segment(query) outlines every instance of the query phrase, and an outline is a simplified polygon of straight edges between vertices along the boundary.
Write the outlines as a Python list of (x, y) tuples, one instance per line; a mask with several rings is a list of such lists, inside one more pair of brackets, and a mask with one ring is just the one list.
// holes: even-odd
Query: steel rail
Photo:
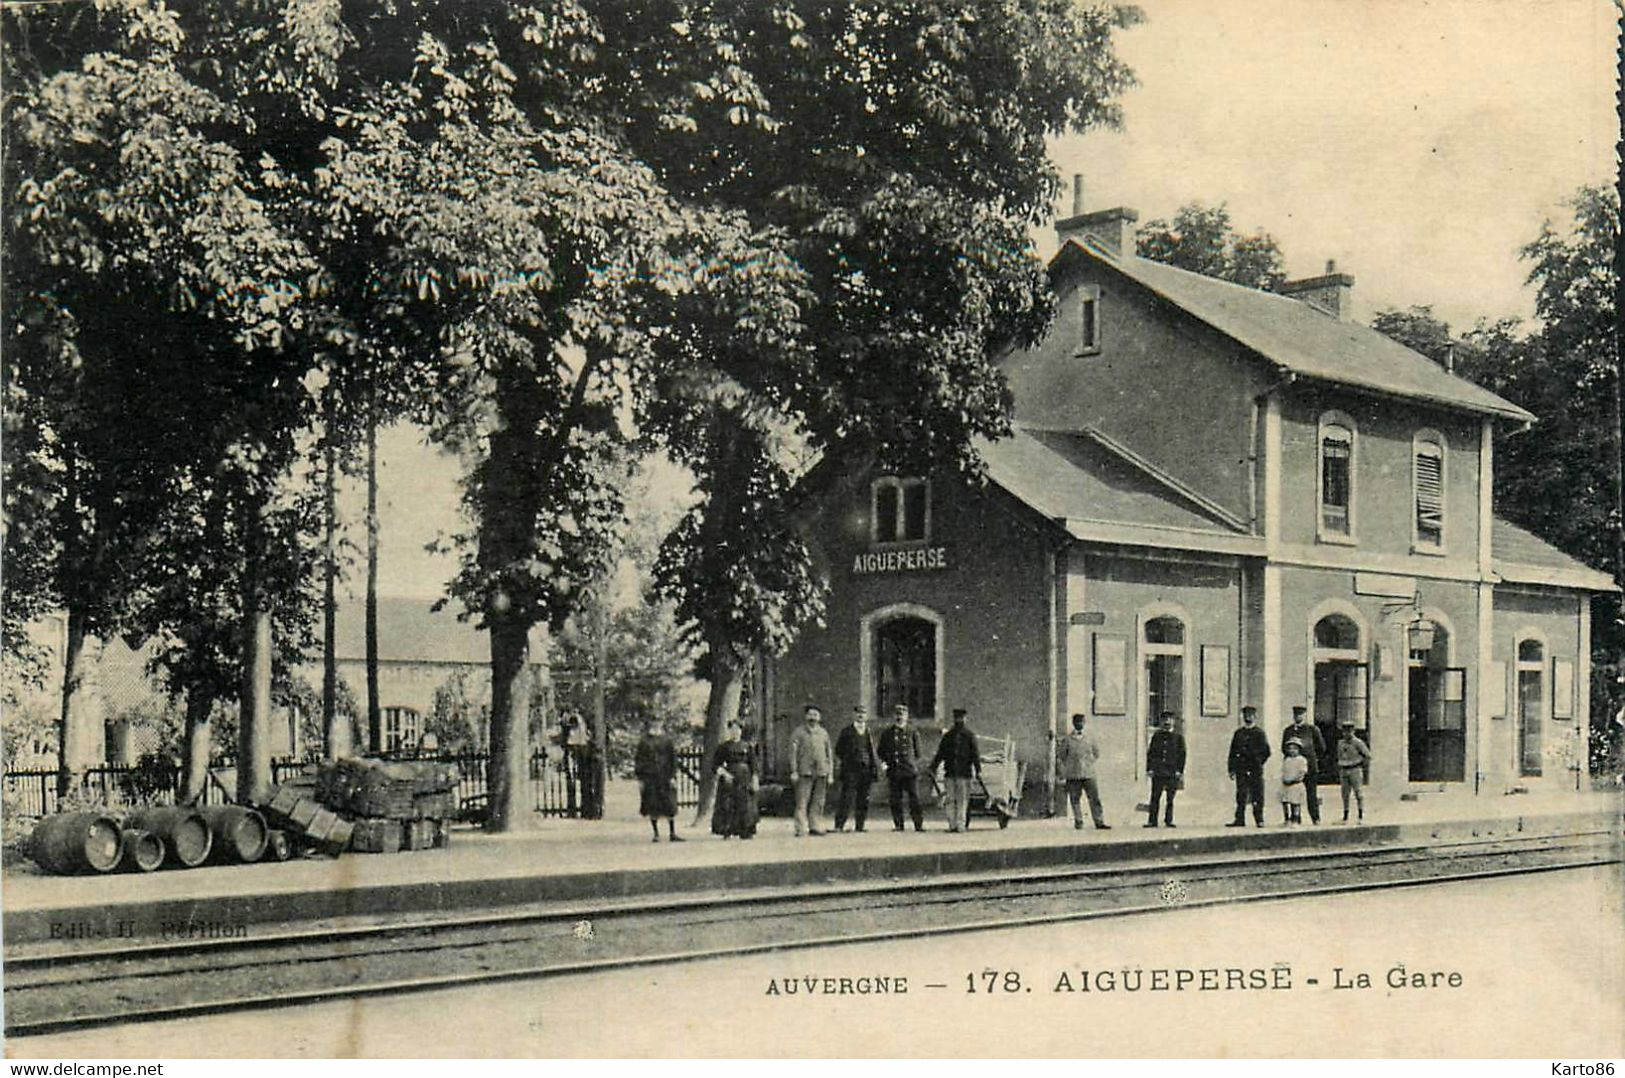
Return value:
[[(635, 920), (673, 911), (718, 908), (737, 919), (739, 902), (747, 897), (763, 909), (751, 919), (876, 910), (875, 904), (795, 909), (824, 899), (889, 892), (912, 901), (891, 903), (890, 908), (921, 906), (918, 890), (936, 890), (931, 904), (964, 904), (987, 900), (975, 887), (1010, 882), (1056, 882), (1094, 874), (1120, 877), (1075, 891), (1000, 892), (998, 899), (1052, 898), (1145, 888), (1170, 869), (1178, 870), (1184, 882), (1193, 883), (1420, 864), (1444, 867), (1442, 862), (1577, 852), (1583, 855), (1557, 863), (1497, 865), (1487, 868), (1428, 873), (1419, 877), (1360, 879), (1258, 892), (1248, 891), (1189, 899), (1041, 913), (1009, 914), (972, 920), (618, 955), (369, 981), (202, 1000), (174, 1001), (116, 1012), (72, 1013), (7, 1022), (7, 1035), (20, 1036), (330, 1001), (805, 948), (909, 939), (1224, 905), (1242, 901), (1269, 901), (1594, 867), (1622, 860), (1617, 835), (1610, 830), (1570, 835), (1519, 836), (1360, 850), (1302, 851), (1244, 861), (1231, 858), (1030, 874), (1025, 881), (994, 873), (964, 874), (955, 880), (884, 881), (861, 887), (832, 885), (823, 896), (788, 889), (776, 900), (740, 895), (710, 895), (689, 900), (590, 908), (597, 919)], [(425, 944), (390, 949), (393, 956), (544, 940), (435, 941), (432, 935), (490, 925), (557, 924), (585, 911), (586, 907), (567, 911), (491, 916), (405, 925), (356, 928), (331, 940), (427, 932)], [(342, 962), (359, 956), (348, 949), (300, 958), (274, 953), (277, 946), (316, 943), (321, 933), (292, 933), (247, 942), (272, 952), (239, 968)], [(198, 970), (127, 972), (93, 980), (126, 980), (218, 972), (232, 967), (213, 966)], [(47, 992), (85, 982), (16, 984), (9, 968), (5, 993)], [(100, 951), (84, 962), (105, 961), (117, 957)], [(1284, 862), (1290, 866), (1287, 872), (1267, 870)], [(1201, 869), (1239, 870), (1192, 873)]]

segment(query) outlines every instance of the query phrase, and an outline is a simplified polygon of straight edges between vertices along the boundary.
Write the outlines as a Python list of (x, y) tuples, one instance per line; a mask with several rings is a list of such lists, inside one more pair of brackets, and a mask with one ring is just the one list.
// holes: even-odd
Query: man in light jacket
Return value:
[(1086, 720), (1084, 714), (1075, 714), (1071, 717), (1072, 731), (1058, 741), (1056, 757), (1059, 775), (1064, 780), (1075, 828), (1081, 830), (1084, 826), (1081, 802), (1085, 794), (1095, 829), (1109, 829), (1110, 825), (1104, 822), (1103, 813), (1096, 777), (1096, 763), (1100, 754), (1093, 737), (1085, 731)]
[(805, 833), (814, 836), (823, 836), (821, 815), (826, 795), (827, 784), (834, 771), (833, 750), (827, 731), (823, 729), (819, 707), (810, 705), (805, 708), (803, 725), (797, 728), (790, 742), (790, 775), (795, 791), (796, 802), (794, 832), (798, 838)]

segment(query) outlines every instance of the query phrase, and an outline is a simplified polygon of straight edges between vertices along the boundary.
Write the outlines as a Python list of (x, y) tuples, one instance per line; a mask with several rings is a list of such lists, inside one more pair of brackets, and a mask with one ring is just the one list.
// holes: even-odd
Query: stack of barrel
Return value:
[(325, 806), (354, 820), (349, 849), (358, 852), (387, 853), (445, 847), (449, 842), (449, 820), (456, 815), (459, 772), (455, 764), (421, 761), (392, 761), (344, 759), (321, 765), (316, 774), (315, 796)]
[(105, 873), (115, 870), (149, 872), (165, 865), (177, 868), (193, 868), (206, 863), (252, 863), (266, 855), (269, 832), (264, 818), (252, 809), (225, 805), (195, 807), (161, 806), (138, 809), (122, 820), (106, 812), (86, 811), (61, 813), (41, 819), (29, 839), (29, 853), (33, 860), (48, 872), (59, 874)]

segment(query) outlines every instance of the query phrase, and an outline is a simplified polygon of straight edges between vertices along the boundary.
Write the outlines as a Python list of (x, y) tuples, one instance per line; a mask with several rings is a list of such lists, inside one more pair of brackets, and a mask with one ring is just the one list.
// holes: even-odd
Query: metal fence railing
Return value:
[[(136, 765), (105, 765), (88, 769), (68, 800), (75, 803), (116, 808), (175, 803), (181, 777), (179, 764), (149, 761)], [(533, 811), (543, 816), (574, 817), (582, 814), (584, 789), (579, 754), (573, 750), (562, 754), (539, 751), (530, 756), (527, 771)], [(8, 770), (2, 779), (9, 808), (20, 816), (38, 817), (56, 813), (62, 802), (58, 795), (58, 772), (54, 769)], [(459, 770), (458, 803), (477, 813), (489, 793), (487, 752), (415, 758), (456, 764)], [(682, 808), (698, 806), (702, 753), (698, 747), (678, 750), (676, 783), (678, 803)], [(232, 792), (218, 774), (233, 767), (228, 759), (212, 766), (200, 804), (224, 804), (232, 800)], [(284, 784), (318, 762), (312, 759), (285, 757), (272, 759), (272, 782)]]

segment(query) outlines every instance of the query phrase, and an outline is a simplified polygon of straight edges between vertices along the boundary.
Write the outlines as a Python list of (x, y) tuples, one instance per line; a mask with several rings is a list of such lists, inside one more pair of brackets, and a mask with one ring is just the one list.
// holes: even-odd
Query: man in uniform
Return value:
[(795, 792), (795, 835), (820, 836), (824, 834), (820, 826), (828, 782), (834, 770), (833, 752), (828, 734), (821, 725), (821, 710), (810, 704), (805, 708), (803, 725), (797, 728), (790, 743), (790, 776)]
[(1288, 741), (1297, 740), (1308, 768), (1305, 780), (1305, 792), (1307, 808), (1312, 823), (1318, 824), (1320, 813), (1317, 785), (1318, 766), (1326, 751), (1325, 741), (1318, 728), (1307, 720), (1307, 708), (1301, 705), (1292, 707), (1293, 721), (1283, 730), (1281, 744), (1283, 755)]
[(849, 811), (853, 814), (856, 832), (864, 832), (871, 788), (877, 774), (878, 760), (874, 739), (867, 728), (867, 708), (860, 704), (853, 709), (853, 721), (837, 738), (835, 749), (839, 788), (834, 828), (838, 833), (844, 830)]
[(953, 709), (953, 725), (942, 737), (929, 769), (934, 776), (938, 767), (943, 767), (945, 774), (945, 788), (944, 805), (950, 833), (967, 830), (971, 776), (980, 777), (980, 759), (976, 736), (966, 727), (966, 709)]
[(1242, 707), (1242, 725), (1234, 732), (1228, 756), (1227, 771), (1236, 784), (1236, 804), (1234, 820), (1225, 826), (1238, 827), (1245, 826), (1246, 806), (1251, 803), (1256, 826), (1264, 827), (1263, 811), (1264, 797), (1263, 766), (1272, 754), (1267, 737), (1256, 724), (1258, 710), (1251, 705)]
[(878, 750), (879, 760), (888, 781), (889, 802), (895, 831), (903, 831), (903, 801), (906, 796), (915, 831), (923, 831), (923, 817), (917, 787), (917, 773), (920, 745), (917, 731), (910, 727), (908, 707), (899, 703), (893, 709), (894, 723), (880, 735)]
[(1175, 731), (1175, 714), (1169, 710), (1161, 713), (1159, 729), (1151, 736), (1147, 751), (1146, 768), (1151, 780), (1151, 795), (1148, 822), (1143, 826), (1153, 828), (1158, 826), (1158, 811), (1165, 795), (1164, 825), (1175, 828), (1174, 813), (1174, 801), (1186, 762), (1186, 746), (1183, 736)]

